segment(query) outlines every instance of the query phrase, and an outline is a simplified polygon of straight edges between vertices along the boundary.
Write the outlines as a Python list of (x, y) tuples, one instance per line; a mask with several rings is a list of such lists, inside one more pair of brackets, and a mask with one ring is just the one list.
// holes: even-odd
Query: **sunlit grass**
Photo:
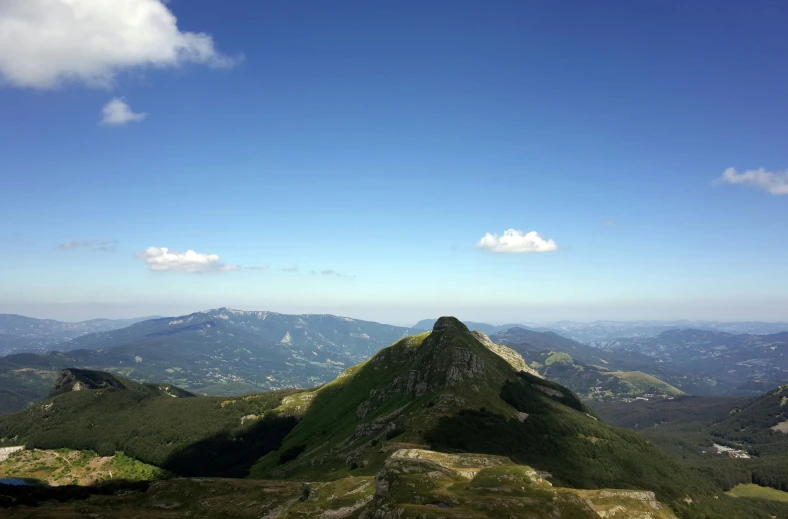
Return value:
[(726, 493), (729, 495), (735, 497), (757, 498), (777, 501), (788, 502), (788, 492), (778, 490), (753, 484), (739, 484)]

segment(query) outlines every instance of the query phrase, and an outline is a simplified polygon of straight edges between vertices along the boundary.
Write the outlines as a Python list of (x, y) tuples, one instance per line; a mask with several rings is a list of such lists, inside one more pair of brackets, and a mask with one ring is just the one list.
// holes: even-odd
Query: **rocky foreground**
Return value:
[(658, 501), (652, 492), (623, 490), (580, 490), (553, 487), (547, 479), (549, 475), (513, 462), (505, 457), (470, 454), (448, 454), (419, 449), (399, 449), (392, 453), (377, 476), (349, 477), (330, 482), (260, 481), (207, 478), (181, 478), (151, 482), (146, 491), (124, 490), (109, 496), (95, 495), (83, 500), (61, 504), (49, 503), (37, 507), (19, 506), (3, 510), (3, 517), (67, 519), (88, 517), (98, 519), (106, 517), (151, 519), (180, 517), (289, 519), (294, 518), (336, 519), (351, 517), (362, 519), (413, 519), (445, 517), (482, 518), (486, 517), (668, 519), (676, 516)]

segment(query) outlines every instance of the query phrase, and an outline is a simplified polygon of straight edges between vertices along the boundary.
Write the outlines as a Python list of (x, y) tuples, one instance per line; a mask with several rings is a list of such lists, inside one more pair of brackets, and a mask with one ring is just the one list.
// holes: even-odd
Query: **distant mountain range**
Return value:
[[(699, 321), (680, 320), (678, 321), (603, 321), (585, 322), (563, 321), (551, 322), (495, 325), (468, 321), (468, 326), (489, 335), (512, 328), (523, 328), (538, 331), (551, 331), (579, 342), (595, 344), (620, 337), (654, 337), (663, 332), (676, 329), (694, 329), (726, 332), (736, 334), (770, 334), (788, 331), (788, 322), (760, 322), (754, 321), (740, 322)], [(414, 325), (414, 329), (430, 329), (435, 319), (424, 319)]]
[(622, 352), (629, 351), (647, 355), (660, 363), (680, 366), (685, 372), (695, 374), (696, 378), (704, 380), (708, 386), (724, 388), (729, 392), (735, 389), (741, 395), (756, 395), (788, 381), (788, 332), (764, 335), (738, 334), (691, 329), (666, 331), (654, 337), (637, 338), (633, 337), (593, 342), (597, 346)]
[(114, 330), (127, 327), (136, 323), (154, 318), (148, 317), (112, 320), (108, 319), (94, 319), (86, 321), (73, 323), (47, 319), (38, 319), (12, 314), (0, 314), (0, 356), (25, 352), (41, 352), (55, 349), (64, 350), (62, 343), (87, 334)]
[(652, 337), (669, 330), (680, 329), (693, 329), (724, 332), (736, 334), (769, 334), (788, 331), (788, 322), (761, 322), (755, 321), (735, 322), (679, 320), (675, 321), (598, 321), (586, 323), (581, 322), (563, 321), (538, 325), (537, 329), (546, 328), (584, 343), (590, 343), (594, 341), (622, 337)]
[[(58, 351), (18, 353), (0, 358), (0, 413), (13, 412), (45, 397), (59, 370), (72, 367), (106, 371), (145, 382), (162, 381), (200, 394), (235, 395), (267, 390), (314, 387), (330, 381), (349, 366), (363, 362), (384, 347), (435, 322), (423, 320), (413, 329), (330, 315), (294, 315), (223, 308), (175, 317), (147, 319), (122, 328), (112, 328), (124, 322), (99, 320), (73, 324), (5, 316), (6, 329), (52, 340), (57, 334), (69, 336), (91, 327), (100, 329), (47, 346)], [(471, 323), (471, 328), (489, 333), (492, 343), (510, 347), (527, 362), (521, 367), (564, 385), (586, 398), (599, 400), (668, 397), (684, 393), (696, 395), (757, 395), (788, 381), (788, 361), (783, 355), (788, 333), (759, 336), (697, 330), (667, 331), (656, 337), (623, 337), (584, 344), (550, 330)]]
[(45, 396), (44, 388), (49, 386), (57, 371), (69, 367), (100, 369), (143, 381), (162, 381), (204, 394), (238, 394), (273, 389), (314, 387), (331, 380), (349, 366), (364, 361), (379, 350), (409, 333), (406, 328), (328, 315), (293, 315), (222, 308), (178, 317), (145, 320), (122, 329), (87, 334), (60, 345), (61, 350), (38, 354), (18, 354), (0, 358), (0, 396), (4, 396), (0, 412), (8, 412)]

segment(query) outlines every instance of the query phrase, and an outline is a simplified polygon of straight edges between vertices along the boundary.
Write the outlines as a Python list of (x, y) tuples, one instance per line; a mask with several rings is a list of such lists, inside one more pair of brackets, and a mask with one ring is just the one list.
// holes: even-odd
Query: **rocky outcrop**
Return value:
[(523, 371), (541, 378), (541, 375), (535, 370), (526, 364), (522, 356), (510, 347), (494, 343), (488, 336), (477, 330), (469, 332), (484, 346), (508, 362), (512, 367), (518, 371)]
[(23, 446), (12, 446), (0, 448), (0, 462), (4, 462), (13, 454), (20, 451), (24, 450), (26, 448)]
[[(420, 449), (402, 449), (393, 453), (386, 461), (384, 468), (376, 475), (374, 498), (360, 515), (361, 519), (397, 519), (403, 517), (559, 517), (601, 517), (611, 519), (676, 519), (672, 512), (657, 501), (653, 493), (648, 491), (608, 490), (587, 491), (553, 487), (544, 477), (549, 475), (540, 473), (529, 467), (515, 464), (506, 457), (472, 454), (449, 454)], [(462, 493), (453, 493), (449, 488), (462, 488)]]
[(456, 329), (462, 331), (466, 333), (470, 333), (470, 332), (466, 325), (458, 319), (454, 317), (448, 316), (443, 316), (438, 319), (433, 326), (432, 333), (441, 333), (446, 331), (450, 329)]

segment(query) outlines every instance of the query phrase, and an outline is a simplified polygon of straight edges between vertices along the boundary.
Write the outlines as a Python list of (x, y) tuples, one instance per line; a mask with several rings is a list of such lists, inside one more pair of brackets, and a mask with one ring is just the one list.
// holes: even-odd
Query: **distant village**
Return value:
[(717, 454), (727, 454), (728, 457), (733, 458), (744, 459), (748, 459), (752, 457), (745, 451), (728, 447), (721, 445), (715, 443), (711, 448), (707, 450), (701, 451), (705, 453), (707, 452)]

